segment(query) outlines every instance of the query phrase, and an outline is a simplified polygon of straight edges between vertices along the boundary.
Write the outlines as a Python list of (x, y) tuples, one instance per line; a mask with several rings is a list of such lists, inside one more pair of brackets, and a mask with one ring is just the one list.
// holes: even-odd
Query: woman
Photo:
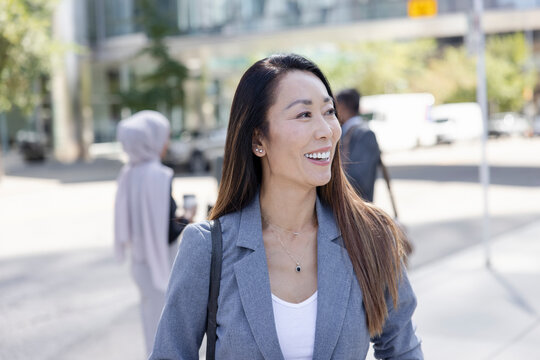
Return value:
[(130, 161), (123, 167), (118, 178), (118, 186), (115, 205), (115, 253), (118, 260), (122, 261), (125, 257), (125, 250), (129, 247), (131, 251), (131, 271), (140, 291), (141, 299), (141, 312), (147, 352), (151, 352), (154, 338), (163, 305), (174, 253), (173, 245), (186, 224), (175, 221), (176, 204), (171, 194), (172, 170), (162, 165), (159, 160), (166, 152), (170, 130), (169, 122), (163, 115), (154, 111), (141, 111), (129, 118), (121, 121), (118, 126), (117, 136)]
[[(223, 254), (220, 295), (218, 299), (216, 359), (365, 359), (371, 339), (377, 357), (396, 359), (422, 359), (422, 352), (411, 322), (416, 300), (402, 266), (403, 235), (387, 215), (358, 197), (344, 176), (336, 147), (341, 133), (329, 84), (315, 64), (297, 55), (275, 55), (257, 62), (249, 68), (240, 81), (233, 100), (226, 144), (222, 180), (211, 218), (219, 220), (222, 228)], [(211, 242), (209, 224), (204, 222), (186, 227), (170, 280), (165, 308), (161, 318), (151, 359), (195, 359), (205, 331), (206, 311), (208, 297)]]

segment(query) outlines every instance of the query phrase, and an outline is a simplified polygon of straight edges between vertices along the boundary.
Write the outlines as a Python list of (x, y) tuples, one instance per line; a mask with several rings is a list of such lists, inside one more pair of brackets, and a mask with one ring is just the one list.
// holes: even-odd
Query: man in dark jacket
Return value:
[(342, 126), (341, 149), (341, 153), (345, 171), (349, 180), (361, 197), (371, 202), (373, 202), (374, 186), (377, 175), (377, 168), (380, 162), (380, 150), (375, 135), (369, 128), (366, 122), (364, 122), (359, 113), (360, 95), (358, 91), (354, 89), (345, 89), (338, 93), (336, 98), (337, 102), (337, 109), (339, 122)]

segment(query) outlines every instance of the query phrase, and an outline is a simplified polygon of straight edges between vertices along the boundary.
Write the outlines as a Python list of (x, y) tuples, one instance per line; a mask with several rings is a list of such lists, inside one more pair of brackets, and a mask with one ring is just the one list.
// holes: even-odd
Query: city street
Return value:
[[(121, 163), (115, 159), (102, 157), (91, 163), (64, 165), (56, 163), (24, 164), (12, 156), (3, 162), (7, 173), (0, 181), (0, 359), (144, 359), (142, 331), (139, 322), (137, 289), (130, 276), (128, 264), (118, 264), (113, 260), (112, 241), (115, 182)], [(384, 154), (384, 161), (389, 168), (400, 221), (405, 225), (415, 247), (410, 263), (411, 274), (423, 274), (425, 269), (467, 249), (477, 246), (482, 240), (483, 191), (478, 179), (478, 165), (481, 159), (480, 142), (475, 142)], [(489, 188), (490, 232), (493, 241), (540, 220), (540, 137), (524, 139), (492, 139), (488, 145), (488, 158), (491, 168), (491, 184)], [(216, 180), (210, 176), (191, 176), (178, 173), (173, 182), (173, 194), (181, 206), (182, 194), (195, 193), (199, 202), (198, 219), (203, 219), (208, 205), (213, 203), (217, 190)], [(392, 213), (385, 182), (380, 178), (376, 183), (375, 203)]]
[[(248, 154), (275, 159), (281, 168), (307, 185), (332, 159), (324, 140), (342, 133), (342, 147), (359, 173), (366, 170), (375, 145), (366, 125), (376, 136), (384, 167), (368, 179), (375, 188), (363, 194), (392, 218), (409, 240), (411, 252), (403, 262), (405, 276), (394, 280), (401, 288), (408, 278), (418, 302), (413, 315), (388, 306), (388, 315), (410, 319), (427, 360), (507, 360), (540, 358), (540, 0), (470, 1), (434, 0), (381, 1), (215, 0), (138, 1), (134, 0), (58, 1), (10, 0), (0, 5), (0, 360), (147, 360), (153, 329), (145, 320), (157, 318), (159, 294), (152, 294), (151, 283), (167, 283), (167, 269), (156, 270), (165, 255), (162, 248), (148, 243), (148, 235), (160, 241), (160, 223), (172, 217), (154, 190), (165, 183), (176, 203), (178, 218), (204, 222), (216, 202), (226, 146), (238, 153), (235, 141), (250, 146)], [(340, 285), (344, 277), (322, 267), (324, 250), (309, 223), (283, 224), (274, 204), (261, 212), (284, 228), (263, 240), (283, 253), (278, 262), (294, 260), (320, 294), (330, 293), (319, 275), (331, 273)], [(367, 355), (330, 349), (348, 342), (342, 337), (321, 341), (327, 358), (338, 360), (346, 352), (353, 358), (374, 360), (375, 346), (380, 356), (410, 358), (396, 342), (416, 344), (415, 339), (404, 339), (387, 320), (380, 339), (392, 339), (381, 345), (375, 333)], [(219, 331), (218, 353), (225, 347), (230, 357), (241, 357), (237, 328), (232, 336)], [(141, 166), (120, 179), (118, 226), (115, 233), (115, 206), (118, 176), (127, 161)], [(330, 325), (321, 314), (337, 305), (318, 299), (316, 329)], [(174, 170), (172, 182), (150, 164), (146, 159), (157, 159)], [(356, 273), (372, 279), (388, 272), (383, 265), (372, 271), (359, 265)], [(115, 239), (129, 243), (124, 263), (115, 258)], [(354, 316), (372, 296), (362, 287), (363, 298), (350, 300)], [(172, 225), (168, 228), (173, 256), (183, 240)], [(306, 351), (303, 342), (290, 341), (284, 355)], [(272, 285), (283, 284), (280, 267), (271, 269)], [(330, 326), (334, 334), (346, 334), (347, 321)], [(310, 242), (281, 242), (285, 234), (293, 240), (301, 234)], [(151, 270), (129, 263), (145, 257)], [(178, 299), (198, 294), (187, 286)], [(199, 349), (199, 358), (206, 359), (205, 336)], [(381, 262), (363, 251), (367, 265)], [(293, 210), (293, 203), (283, 202), (278, 209)], [(375, 288), (391, 292), (386, 283), (376, 283)], [(368, 230), (377, 224), (351, 224)], [(287, 193), (288, 180), (276, 182)], [(294, 212), (291, 221), (307, 219)], [(218, 330), (228, 326), (219, 316)], [(320, 221), (318, 235), (328, 232)], [(221, 305), (219, 314), (232, 315)], [(222, 290), (219, 300), (231, 298)], [(349, 250), (364, 248), (348, 243)], [(255, 349), (244, 356), (257, 357)], [(197, 331), (189, 328), (180, 337)]]

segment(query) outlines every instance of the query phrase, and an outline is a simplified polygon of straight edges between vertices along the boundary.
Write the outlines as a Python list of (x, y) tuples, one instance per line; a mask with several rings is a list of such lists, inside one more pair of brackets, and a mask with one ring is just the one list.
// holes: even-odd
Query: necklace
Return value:
[[(285, 245), (281, 238), (279, 232), (276, 232), (279, 241), (282, 248), (295, 264), (295, 270), (298, 274), (302, 269), (301, 264), (304, 257), (307, 252), (307, 249), (310, 243), (311, 238), (307, 241), (301, 257), (298, 259), (293, 255)], [(296, 238), (303, 233), (301, 233), (282, 228), (277, 225), (273, 224), (266, 218), (262, 217), (265, 222), (271, 227), (280, 231), (292, 234), (293, 238)]]

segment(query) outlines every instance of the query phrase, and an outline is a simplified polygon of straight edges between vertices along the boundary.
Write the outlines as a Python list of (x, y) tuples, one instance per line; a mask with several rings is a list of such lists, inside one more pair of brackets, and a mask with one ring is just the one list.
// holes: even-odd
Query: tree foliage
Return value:
[(167, 21), (163, 21), (163, 16), (153, 2), (148, 0), (140, 0), (136, 3), (139, 9), (138, 22), (147, 35), (149, 41), (147, 46), (137, 54), (137, 58), (147, 56), (153, 59), (156, 65), (151, 71), (134, 78), (129, 90), (120, 93), (120, 97), (123, 105), (135, 111), (147, 109), (156, 109), (161, 105), (165, 105), (168, 112), (175, 106), (183, 107), (185, 96), (183, 85), (188, 76), (188, 69), (180, 62), (170, 56), (166, 42), (166, 36), (176, 32)]
[(381, 42), (372, 42), (340, 45), (337, 57), (322, 62), (321, 66), (327, 74), (333, 85), (337, 88), (352, 87), (359, 88), (364, 95), (387, 93), (396, 93), (409, 92), (416, 76), (422, 72), (427, 60), (436, 50), (436, 42), (432, 40), (418, 40), (420, 41), (398, 43), (389, 41)]
[[(437, 46), (436, 40), (419, 40), (407, 42), (381, 42), (350, 44), (341, 44), (335, 54), (318, 57), (317, 61), (328, 76), (333, 86), (337, 90), (347, 87), (355, 87), (365, 95), (388, 93), (428, 92), (434, 95), (438, 103), (444, 103), (476, 101), (476, 59), (468, 55), (464, 46)], [(536, 72), (531, 62), (531, 50), (522, 33), (507, 35), (498, 35), (489, 37), (486, 46), (486, 71), (489, 103), (492, 111), (520, 111), (527, 100), (523, 95), (531, 92), (536, 80)]]
[(487, 46), (486, 65), (488, 98), (494, 111), (515, 111), (520, 110), (528, 99), (524, 96), (528, 91), (532, 92), (537, 78), (537, 74), (531, 59), (531, 49), (528, 45), (524, 35), (520, 33), (508, 35), (492, 37), (488, 39)]
[(58, 52), (59, 45), (52, 38), (51, 26), (52, 14), (57, 1), (50, 0), (1, 0), (0, 13), (0, 112), (8, 111), (15, 107), (27, 111), (31, 111), (39, 100), (39, 95), (34, 88), (35, 81), (50, 70), (51, 66), (52, 55)]
[(427, 66), (413, 83), (412, 91), (420, 91), (432, 93), (439, 103), (463, 102), (476, 101), (476, 67), (474, 59), (468, 56), (464, 47), (458, 47), (448, 46), (440, 50), (438, 55), (431, 58), (427, 61)]

